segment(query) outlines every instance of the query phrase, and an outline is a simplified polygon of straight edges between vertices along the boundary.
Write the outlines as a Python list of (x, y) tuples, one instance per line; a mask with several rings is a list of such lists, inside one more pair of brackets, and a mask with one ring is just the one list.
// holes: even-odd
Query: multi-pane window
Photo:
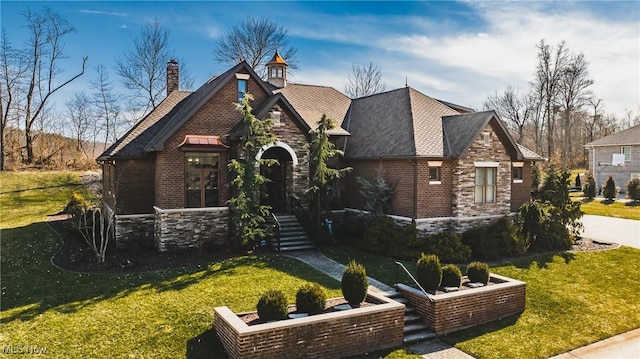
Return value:
[(625, 162), (627, 162), (631, 161), (631, 146), (621, 146), (621, 154), (624, 154), (625, 158)]
[(523, 168), (521, 167), (513, 167), (512, 170), (512, 177), (515, 183), (516, 182), (521, 182), (523, 179)]
[(185, 159), (186, 199), (186, 207), (194, 208), (195, 207), (211, 207), (219, 205), (219, 155), (216, 153), (185, 153)]
[(429, 167), (429, 181), (441, 181), (440, 171), (440, 167)]
[(238, 79), (238, 103), (241, 103), (247, 91), (247, 80), (243, 79)]
[(493, 167), (476, 167), (475, 172), (475, 203), (496, 203), (496, 180), (497, 168)]

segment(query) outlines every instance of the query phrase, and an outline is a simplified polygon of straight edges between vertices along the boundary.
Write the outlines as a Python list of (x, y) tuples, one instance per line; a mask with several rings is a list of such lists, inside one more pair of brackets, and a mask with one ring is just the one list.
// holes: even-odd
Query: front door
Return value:
[(275, 159), (279, 163), (269, 166), (261, 166), (261, 174), (266, 177), (268, 181), (265, 186), (265, 195), (262, 200), (264, 204), (271, 206), (274, 213), (286, 213), (287, 209), (287, 187), (290, 180), (287, 169), (291, 164), (291, 157), (287, 151), (279, 147), (270, 147), (262, 156), (263, 159)]

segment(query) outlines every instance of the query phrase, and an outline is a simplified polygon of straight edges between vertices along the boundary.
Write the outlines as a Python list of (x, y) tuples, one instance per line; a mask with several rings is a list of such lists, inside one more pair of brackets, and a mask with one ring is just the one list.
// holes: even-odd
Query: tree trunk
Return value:
[(33, 137), (31, 132), (31, 128), (30, 126), (26, 128), (25, 129), (25, 142), (26, 140), (25, 146), (27, 153), (27, 155), (25, 163), (30, 164), (32, 164), (34, 159), (33, 154)]

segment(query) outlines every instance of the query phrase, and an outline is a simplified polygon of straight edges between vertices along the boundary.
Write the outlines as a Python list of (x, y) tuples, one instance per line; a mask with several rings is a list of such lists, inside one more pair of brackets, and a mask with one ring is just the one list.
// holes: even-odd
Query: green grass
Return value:
[[(526, 310), (522, 314), (445, 336), (443, 340), (477, 358), (543, 358), (562, 353), (640, 327), (640, 295), (637, 289), (637, 279), (640, 275), (640, 250), (628, 247), (598, 252), (550, 254), (523, 258), (508, 264), (492, 267), (492, 272), (527, 282)], [(393, 261), (370, 255), (362, 255), (369, 275), (376, 276), (372, 272), (394, 272)], [(342, 263), (347, 259), (361, 257), (356, 250), (333, 247), (325, 250), (325, 254)], [(392, 276), (388, 276), (384, 283), (393, 284)]]
[(145, 273), (125, 274), (95, 274), (67, 272), (50, 265), (50, 259), (59, 246), (59, 238), (43, 221), (47, 214), (61, 211), (77, 181), (77, 175), (72, 173), (3, 173), (0, 200), (3, 228), (0, 232), (2, 299), (0, 345), (35, 345), (46, 348), (50, 358), (127, 358), (224, 357), (224, 352), (212, 329), (214, 307), (225, 305), (235, 312), (254, 310), (260, 294), (269, 289), (282, 289), (292, 304), (295, 300), (295, 290), (306, 281), (317, 282), (327, 290), (329, 297), (340, 296), (340, 283), (296, 260), (281, 256), (240, 257), (198, 266)]
[(591, 201), (587, 200), (582, 201), (581, 208), (584, 214), (605, 216), (628, 219), (640, 220), (640, 204), (633, 203), (610, 202), (605, 200), (596, 199)]

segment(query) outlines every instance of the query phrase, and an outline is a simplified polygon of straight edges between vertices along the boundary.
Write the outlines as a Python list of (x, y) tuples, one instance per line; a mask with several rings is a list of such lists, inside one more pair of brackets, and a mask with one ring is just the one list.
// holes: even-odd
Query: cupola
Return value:
[(276, 50), (276, 51), (272, 59), (266, 64), (267, 70), (267, 79), (270, 84), (279, 88), (283, 88), (286, 87), (287, 81), (286, 76), (287, 76), (286, 72), (288, 65)]

